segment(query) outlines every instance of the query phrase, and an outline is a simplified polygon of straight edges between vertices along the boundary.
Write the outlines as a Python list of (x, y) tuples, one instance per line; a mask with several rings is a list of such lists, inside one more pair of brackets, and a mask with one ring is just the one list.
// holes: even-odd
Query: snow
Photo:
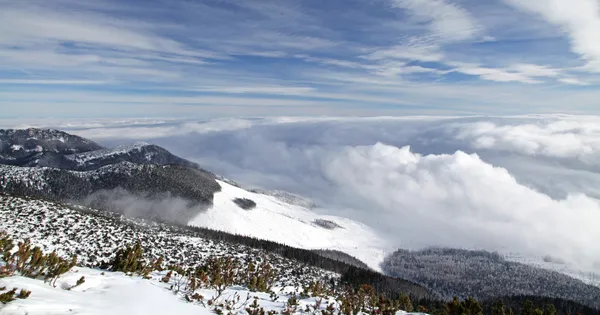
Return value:
[[(141, 151), (145, 147), (150, 146), (150, 144), (143, 142), (137, 142), (132, 145), (124, 145), (113, 148), (107, 149), (103, 149), (80, 153), (64, 156), (68, 159), (75, 161), (80, 164), (84, 164), (95, 159), (111, 157), (129, 154), (136, 151)], [(150, 161), (154, 155), (148, 152), (145, 157)]]
[[(213, 205), (208, 211), (201, 213), (189, 222), (189, 225), (198, 226), (269, 240), (295, 247), (310, 249), (321, 249), (338, 250), (348, 254), (364, 262), (371, 268), (377, 271), (381, 270), (379, 264), (383, 261), (384, 257), (392, 248), (370, 228), (349, 219), (333, 216), (320, 215), (309, 209), (296, 205), (288, 204), (275, 197), (247, 191), (217, 179), (222, 189), (214, 195)], [(232, 201), (236, 198), (247, 198), (256, 202), (257, 206), (251, 210), (243, 210)], [(329, 220), (342, 227), (329, 230), (314, 223), (316, 219)]]
[[(17, 276), (0, 279), (0, 287), (24, 289), (32, 292), (27, 299), (17, 299), (5, 305), (0, 305), (0, 315), (45, 315), (74, 314), (99, 315), (103, 314), (120, 315), (176, 314), (181, 315), (206, 315), (215, 313), (205, 304), (186, 301), (182, 293), (176, 293), (168, 288), (173, 283), (164, 283), (159, 280), (166, 272), (155, 272), (149, 280), (136, 276), (129, 276), (119, 272), (110, 272), (88, 268), (76, 267), (59, 278), (55, 288), (44, 281)], [(235, 303), (233, 312), (239, 311), (240, 314), (247, 314), (245, 308), (257, 298), (257, 303), (267, 311), (271, 310), (281, 313), (285, 308), (288, 297), (301, 288), (287, 287), (277, 287), (272, 290), (279, 296), (274, 300), (268, 293), (252, 292), (241, 286), (233, 286), (224, 291), (219, 300), (234, 300), (239, 296), (239, 302)], [(308, 306), (314, 306), (318, 298), (310, 297), (299, 300), (296, 314), (300, 314)], [(204, 297), (204, 301), (216, 296), (216, 291), (209, 289), (201, 289), (196, 292)], [(331, 297), (324, 297), (318, 310), (324, 310), (328, 304), (333, 303), (338, 308), (340, 304)], [(86, 281), (79, 286), (73, 287), (83, 275)], [(410, 314), (398, 310), (397, 315)]]
[[(175, 295), (157, 282), (145, 280), (139, 277), (130, 277), (121, 273), (105, 272), (103, 276), (102, 271), (88, 268), (74, 268), (64, 276), (60, 278), (55, 288), (42, 281), (18, 276), (0, 279), (0, 285), (9, 288), (15, 287), (32, 291), (31, 296), (26, 299), (16, 299), (0, 309), (0, 314), (27, 314), (31, 315), (72, 314), (110, 314), (114, 315), (153, 314), (211, 314), (208, 309), (189, 303), (184, 302), (180, 296)], [(81, 286), (68, 290), (63, 289), (73, 286), (81, 276), (85, 276), (85, 281)]]
[(25, 148), (21, 145), (17, 145), (13, 144), (14, 145), (10, 145), (12, 146), (10, 147), (12, 151), (17, 151), (22, 150)]

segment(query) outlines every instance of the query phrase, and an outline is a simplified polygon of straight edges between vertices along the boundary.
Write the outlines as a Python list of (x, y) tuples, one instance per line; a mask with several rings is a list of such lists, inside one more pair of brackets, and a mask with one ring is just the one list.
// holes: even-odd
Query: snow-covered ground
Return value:
[[(160, 281), (167, 271), (152, 273), (150, 280), (117, 272), (109, 272), (92, 267), (112, 257), (118, 248), (139, 240), (150, 257), (164, 256), (166, 264), (175, 263), (194, 268), (208, 257), (233, 257), (244, 263), (260, 256), (270, 263), (275, 271), (274, 298), (269, 293), (251, 293), (245, 287), (235, 286), (227, 288), (220, 300), (237, 297), (241, 298), (236, 307), (240, 310), (239, 314), (246, 314), (245, 308), (256, 296), (261, 307), (281, 313), (290, 297), (296, 292), (302, 291), (301, 287), (315, 281), (326, 281), (340, 276), (334, 273), (281, 257), (276, 254), (233, 244), (203, 238), (181, 229), (144, 221), (140, 221), (87, 208), (70, 206), (39, 200), (0, 195), (0, 231), (4, 231), (16, 241), (30, 239), (34, 246), (40, 246), (45, 253), (55, 250), (60, 256), (67, 257), (77, 253), (80, 264), (87, 267), (76, 267), (58, 279), (56, 288), (42, 281), (18, 276), (0, 278), (0, 294), (13, 288), (24, 289), (32, 292), (28, 299), (17, 299), (5, 305), (0, 305), (0, 314), (28, 314), (32, 315), (77, 314), (203, 314), (213, 313), (207, 301), (217, 293), (209, 288), (196, 291), (204, 297), (204, 303), (186, 301), (184, 293), (175, 294), (169, 287), (178, 281), (174, 276), (169, 284)], [(317, 302), (317, 298), (306, 298), (299, 301), (298, 312)], [(82, 276), (86, 278), (83, 284), (69, 290)], [(245, 300), (250, 293), (251, 300)], [(327, 306), (323, 301), (321, 309)], [(335, 303), (331, 297), (326, 299)]]
[[(331, 216), (320, 215), (309, 209), (296, 205), (285, 203), (276, 197), (247, 191), (222, 181), (218, 181), (222, 188), (220, 192), (215, 193), (212, 207), (208, 211), (201, 213), (189, 222), (189, 225), (205, 227), (232, 233), (270, 240), (296, 247), (308, 249), (321, 249), (338, 250), (348, 254), (362, 261), (375, 270), (380, 270), (379, 264), (383, 261), (385, 254), (393, 249), (369, 227), (346, 218)], [(252, 200), (256, 203), (256, 208), (249, 210), (244, 210), (232, 201), (236, 198), (246, 198)], [(330, 221), (340, 226), (339, 228), (328, 229), (314, 223), (318, 219)]]
[(305, 265), (301, 274), (294, 277), (289, 276), (290, 272), (298, 267), (298, 262), (273, 253), (238, 244), (208, 238), (203, 234), (167, 225), (129, 218), (119, 215), (87, 208), (70, 206), (39, 200), (0, 195), (0, 231), (4, 231), (14, 239), (19, 241), (27, 239), (46, 252), (56, 251), (58, 255), (68, 258), (77, 253), (80, 265), (88, 267), (98, 267), (110, 261), (118, 249), (139, 241), (146, 250), (149, 259), (163, 256), (166, 264), (176, 264), (194, 267), (204, 262), (210, 257), (235, 257), (242, 262), (249, 257), (263, 257), (271, 263), (276, 273), (276, 281), (282, 285), (288, 285), (295, 282), (306, 282), (338, 277), (336, 273)]
[[(108, 272), (95, 269), (76, 267), (58, 279), (55, 288), (41, 280), (17, 276), (0, 279), (0, 287), (24, 289), (32, 292), (28, 298), (15, 300), (5, 305), (0, 305), (0, 315), (52, 315), (75, 314), (98, 315), (140, 315), (163, 314), (192, 315), (215, 314), (206, 301), (217, 295), (215, 290), (201, 289), (196, 291), (205, 298), (203, 302), (188, 302), (182, 292), (177, 293), (169, 289), (174, 281), (167, 283), (160, 281), (166, 272), (154, 272), (151, 279), (147, 280), (137, 276), (129, 276), (119, 272)], [(219, 299), (223, 301), (240, 299), (234, 306), (232, 313), (247, 314), (246, 309), (257, 297), (257, 303), (266, 311), (275, 311), (278, 315), (284, 310), (289, 299), (298, 288), (288, 287), (284, 288), (276, 287), (272, 289), (278, 296), (273, 298), (269, 293), (251, 292), (244, 287), (234, 286), (224, 291)], [(319, 297), (298, 298), (297, 314), (301, 313), (308, 306), (314, 307)], [(324, 310), (331, 302), (339, 309), (339, 305), (332, 297), (324, 297), (318, 310)], [(85, 282), (79, 286), (73, 287), (83, 275)], [(407, 314), (406, 312), (400, 311), (396, 315)]]
[[(32, 291), (31, 295), (26, 299), (18, 299), (0, 307), (0, 314), (22, 315), (95, 314), (101, 315), (111, 314), (115, 315), (152, 314), (210, 314), (210, 310), (185, 302), (178, 296), (167, 290), (160, 282), (145, 280), (139, 277), (130, 277), (120, 273), (104, 272), (93, 269), (76, 267), (58, 280), (56, 288), (42, 281), (18, 276), (0, 279), (0, 287), (5, 286), (9, 288), (15, 287)], [(85, 276), (85, 282), (81, 285), (70, 290), (64, 289), (74, 285), (81, 276)]]

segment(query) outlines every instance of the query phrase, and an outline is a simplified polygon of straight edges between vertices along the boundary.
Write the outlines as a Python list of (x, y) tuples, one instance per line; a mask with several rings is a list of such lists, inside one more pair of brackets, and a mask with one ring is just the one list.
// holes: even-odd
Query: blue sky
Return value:
[(76, 1), (0, 0), (0, 107), (4, 117), (115, 117), (140, 116), (207, 117), (300, 115), (325, 115), (334, 116), (519, 114), (538, 113), (598, 113), (600, 58), (600, 2), (596, 0), (360, 0), (297, 1), (277, 0), (196, 0)]

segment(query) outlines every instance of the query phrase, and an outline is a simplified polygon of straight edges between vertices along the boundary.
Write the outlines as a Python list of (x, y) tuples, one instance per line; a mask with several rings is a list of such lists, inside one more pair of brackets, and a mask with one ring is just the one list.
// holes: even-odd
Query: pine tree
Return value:
[(533, 303), (529, 300), (526, 300), (523, 305), (523, 307), (521, 310), (520, 315), (536, 315), (535, 311), (535, 307)]
[(496, 303), (492, 306), (492, 315), (506, 315), (504, 303), (501, 301)]
[(557, 315), (557, 311), (554, 305), (552, 304), (547, 304), (544, 310), (544, 311), (543, 315)]
[(462, 303), (464, 310), (467, 315), (483, 315), (483, 309), (479, 303), (474, 298), (470, 297), (466, 299), (462, 302)]
[(406, 295), (402, 293), (400, 293), (399, 300), (399, 305), (400, 309), (405, 311), (408, 312), (412, 312), (414, 309), (412, 302), (409, 296)]
[(445, 308), (446, 314), (451, 315), (463, 315), (465, 312), (463, 305), (459, 301), (458, 297), (454, 296), (452, 302), (446, 303)]

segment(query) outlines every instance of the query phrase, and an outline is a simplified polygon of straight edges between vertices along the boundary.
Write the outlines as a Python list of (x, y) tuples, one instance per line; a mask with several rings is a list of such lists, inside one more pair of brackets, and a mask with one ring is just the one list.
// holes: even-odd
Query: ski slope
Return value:
[[(383, 261), (385, 254), (392, 248), (386, 247), (386, 242), (367, 226), (348, 219), (334, 216), (320, 215), (309, 209), (300, 206), (286, 203), (275, 197), (247, 191), (222, 181), (217, 181), (222, 188), (220, 192), (215, 193), (212, 207), (192, 219), (188, 224), (243, 235), (269, 240), (295, 247), (307, 249), (321, 249), (338, 250), (348, 254), (362, 261), (375, 270), (380, 271), (379, 264)], [(232, 201), (236, 198), (245, 198), (253, 200), (256, 204), (256, 208), (249, 210), (244, 210)], [(329, 229), (314, 223), (318, 219), (330, 221), (341, 227)]]

